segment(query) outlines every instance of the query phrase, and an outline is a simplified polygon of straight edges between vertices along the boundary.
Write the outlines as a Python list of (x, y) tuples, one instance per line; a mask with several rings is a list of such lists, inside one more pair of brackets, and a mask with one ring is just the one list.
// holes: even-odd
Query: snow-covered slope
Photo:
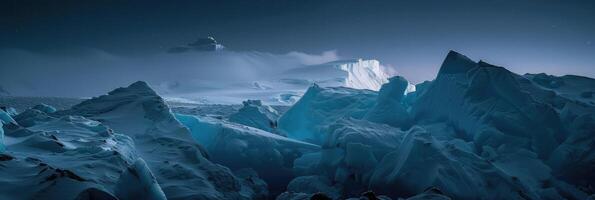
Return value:
[(501, 67), (494, 66), (483, 62), (476, 63), (465, 57), (455, 52), (450, 52), (443, 64), (437, 78), (433, 82), (422, 97), (413, 105), (412, 112), (422, 123), (430, 123), (434, 121), (445, 121), (453, 124), (465, 132), (461, 137), (466, 140), (471, 139), (479, 146), (488, 145), (497, 148), (501, 145), (506, 144), (513, 138), (520, 142), (514, 145), (530, 148), (543, 158), (547, 158), (560, 141), (559, 137), (562, 132), (560, 120), (554, 109), (550, 106), (536, 100), (528, 93), (523, 90), (518, 80), (523, 78)]
[(288, 138), (259, 129), (214, 118), (177, 114), (176, 115), (179, 121), (189, 128), (193, 136), (197, 142), (204, 146), (213, 161), (224, 165), (234, 170), (238, 170), (244, 168), (249, 168), (253, 169), (267, 182), (272, 193), (278, 193), (284, 190), (286, 185), (294, 176), (292, 169), (294, 159), (306, 153), (318, 151), (319, 146)]
[[(279, 127), (290, 137), (321, 144), (323, 150), (296, 158), (294, 169), (304, 176), (323, 176), (330, 181), (328, 187), (338, 188), (344, 197), (354, 196), (369, 189), (394, 197), (405, 197), (424, 192), (428, 187), (438, 187), (443, 195), (425, 194), (428, 198), (434, 196), (442, 198), (446, 196), (462, 199), (583, 199), (594, 192), (589, 187), (593, 182), (593, 162), (595, 157), (592, 137), (595, 124), (595, 109), (589, 104), (590, 78), (569, 78), (521, 76), (500, 67), (483, 62), (476, 62), (456, 52), (449, 52), (436, 79), (419, 85), (419, 90), (404, 96), (402, 92), (406, 87), (406, 82), (395, 78), (383, 86), (378, 94), (372, 91), (368, 94), (359, 90), (312, 87), (303, 98), (280, 118)], [(314, 195), (309, 187), (291, 189), (281, 197), (295, 198)], [(568, 86), (547, 86), (563, 78)], [(403, 126), (407, 120), (411, 126)], [(335, 195), (337, 191), (331, 191), (329, 195)]]
[[(190, 131), (177, 121), (159, 96), (145, 82), (136, 82), (128, 87), (116, 89), (108, 94), (85, 101), (69, 110), (53, 112), (45, 106), (39, 106), (17, 115), (15, 119), (22, 127), (15, 126), (6, 131), (4, 159), (0, 163), (3, 167), (0, 176), (2, 199), (74, 199), (78, 194), (87, 196), (99, 193), (121, 199), (190, 199), (251, 199), (267, 189), (253, 182), (260, 181), (257, 176), (246, 176), (250, 181), (237, 177), (228, 168), (211, 162), (202, 147), (193, 140)], [(8, 192), (26, 189), (26, 193)]]
[(145, 82), (137, 82), (125, 88), (119, 88), (105, 95), (88, 100), (62, 113), (81, 115), (101, 122), (116, 131), (130, 136), (135, 142), (135, 146), (139, 156), (144, 159), (149, 167), (154, 173), (168, 199), (186, 199), (193, 198), (204, 199), (239, 198), (250, 198), (251, 193), (245, 192), (250, 189), (245, 186), (226, 168), (210, 162), (206, 159), (204, 150), (192, 138), (190, 131), (177, 121), (162, 99)]
[[(6, 136), (5, 140), (6, 150), (2, 156), (0, 175), (0, 199), (74, 199), (79, 194), (86, 190), (91, 189), (106, 193), (113, 197), (114, 187), (121, 173), (138, 156), (134, 150), (134, 143), (130, 137), (116, 133), (98, 122), (81, 117), (72, 116), (52, 117), (43, 112), (30, 112), (25, 116), (17, 117), (18, 121), (29, 119), (48, 119), (27, 127), (15, 127), (6, 130)], [(46, 117), (33, 116), (38, 114)]]

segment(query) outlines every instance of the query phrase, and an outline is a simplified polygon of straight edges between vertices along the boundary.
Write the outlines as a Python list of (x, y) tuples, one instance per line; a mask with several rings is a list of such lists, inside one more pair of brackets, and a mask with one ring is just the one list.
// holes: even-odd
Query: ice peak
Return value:
[(133, 83), (128, 87), (141, 88), (147, 88), (151, 89), (150, 88), (146, 82), (142, 81), (137, 81)]
[(142, 81), (138, 81), (133, 83), (127, 87), (124, 87), (118, 88), (108, 93), (108, 94), (112, 95), (125, 93), (129, 93), (144, 94), (157, 95), (156, 93), (146, 82)]
[(457, 52), (452, 50), (450, 50), (442, 64), (440, 69), (439, 74), (452, 74), (463, 73), (467, 71), (473, 67), (476, 66), (476, 63), (468, 57)]
[(509, 71), (503, 67), (494, 65), (486, 62), (482, 60), (481, 59), (478, 63), (478, 66), (481, 67), (487, 67), (494, 68), (503, 69), (507, 71)]
[[(119, 111), (130, 114), (134, 112), (146, 112), (145, 118), (157, 121), (164, 119), (173, 118), (169, 112), (169, 109), (161, 97), (145, 82), (141, 81), (138, 81), (126, 87), (121, 87), (112, 91), (107, 94), (84, 101), (79, 104), (74, 106), (70, 110), (62, 111), (68, 114), (75, 114), (85, 116), (91, 116), (105, 113), (109, 113)], [(128, 105), (142, 105), (134, 108), (122, 108)], [(141, 110), (135, 110), (139, 108)]]

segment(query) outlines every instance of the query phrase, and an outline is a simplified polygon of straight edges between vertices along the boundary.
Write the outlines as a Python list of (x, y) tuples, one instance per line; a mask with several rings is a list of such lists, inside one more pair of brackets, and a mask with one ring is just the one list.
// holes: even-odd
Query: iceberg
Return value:
[(324, 87), (337, 87), (342, 86), (357, 89), (366, 89), (378, 91), (383, 84), (388, 82), (389, 75), (385, 71), (378, 60), (373, 60), (353, 59), (351, 60), (340, 60), (322, 64), (303, 67), (292, 69), (284, 73), (283, 77), (288, 80), (304, 80), (305, 83), (315, 83)]

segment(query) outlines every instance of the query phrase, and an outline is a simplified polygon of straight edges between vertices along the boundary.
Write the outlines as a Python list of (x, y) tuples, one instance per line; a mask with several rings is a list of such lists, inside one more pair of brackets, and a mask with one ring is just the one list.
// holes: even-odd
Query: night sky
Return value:
[(21, 1), (4, 0), (0, 4), (0, 49), (16, 49), (45, 54), (59, 53), (74, 56), (79, 48), (98, 49), (114, 55), (140, 57), (166, 51), (170, 47), (189, 43), (197, 38), (211, 35), (232, 51), (255, 51), (282, 54), (293, 51), (317, 54), (333, 49), (343, 58), (376, 58), (384, 64), (393, 67), (411, 81), (418, 82), (434, 78), (440, 64), (449, 49), (456, 50), (476, 60), (482, 59), (493, 64), (504, 66), (517, 73), (542, 72), (559, 75), (572, 74), (595, 77), (595, 1), (528, 1), (524, 0), (498, 1), (333, 1), (129, 1)]

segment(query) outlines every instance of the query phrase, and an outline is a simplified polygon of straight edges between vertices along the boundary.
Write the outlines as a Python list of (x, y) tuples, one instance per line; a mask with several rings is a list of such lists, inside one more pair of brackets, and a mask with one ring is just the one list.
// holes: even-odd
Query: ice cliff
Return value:
[(335, 61), (323, 64), (308, 66), (290, 70), (286, 73), (288, 77), (292, 77), (295, 79), (302, 79), (305, 81), (328, 87), (333, 85), (334, 87), (341, 86), (359, 89), (366, 89), (378, 91), (383, 83), (388, 82), (389, 75), (385, 71), (385, 69), (381, 66), (379, 61), (373, 60), (354, 59), (352, 60), (345, 60)]

